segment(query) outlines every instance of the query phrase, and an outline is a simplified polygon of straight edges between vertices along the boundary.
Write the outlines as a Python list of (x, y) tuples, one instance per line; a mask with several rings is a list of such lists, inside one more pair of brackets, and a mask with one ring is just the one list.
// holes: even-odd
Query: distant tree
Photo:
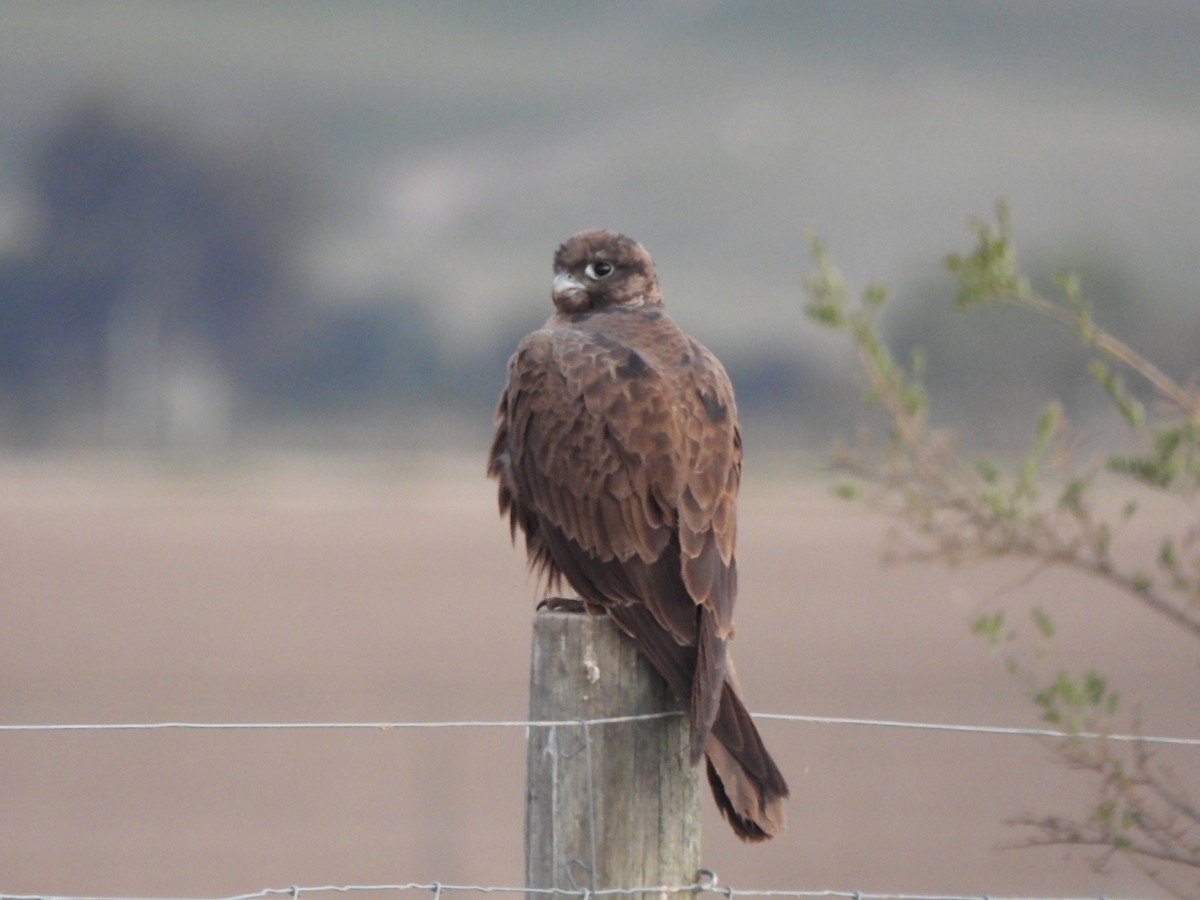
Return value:
[(104, 422), (112, 437), (145, 444), (174, 439), (179, 431), (227, 428), (233, 398), (252, 394), (281, 342), (283, 317), (300, 299), (294, 266), (304, 193), (283, 156), (270, 149), (214, 146), (180, 123), (146, 116), (107, 96), (89, 96), (71, 107), (34, 148), (29, 172), (37, 234), (30, 255), (0, 269), (0, 342), (24, 348), (15, 362), (0, 367), (1, 388), (18, 398), (26, 419)]
[[(996, 224), (974, 222), (975, 246), (969, 253), (950, 255), (945, 264), (957, 283), (956, 305), (965, 311), (1005, 305), (1066, 327), (1087, 352), (1086, 370), (1128, 429), (1121, 445), (1082, 465), (1073, 460), (1063, 404), (1052, 399), (1039, 415), (1029, 450), (1011, 469), (989, 459), (967, 459), (954, 436), (931, 425), (928, 397), (922, 383), (925, 361), (918, 349), (903, 363), (887, 349), (877, 322), (888, 296), (884, 286), (871, 285), (856, 304), (819, 240), (812, 245), (816, 269), (807, 282), (809, 316), (853, 340), (866, 377), (869, 402), (886, 414), (887, 439), (865, 439), (839, 453), (838, 463), (858, 479), (840, 489), (846, 497), (862, 497), (894, 514), (905, 527), (910, 556), (960, 565), (994, 558), (1028, 562), (1031, 577), (1053, 567), (1104, 583), (1128, 601), (1200, 643), (1200, 396), (1196, 373), (1178, 381), (1101, 325), (1077, 275), (1060, 274), (1055, 295), (1036, 290), (1017, 263), (1007, 210), (1001, 206)], [(1075, 814), (1025, 816), (1020, 823), (1033, 829), (1029, 843), (1092, 847), (1098, 869), (1117, 859), (1129, 861), (1165, 889), (1183, 897), (1200, 894), (1200, 800), (1185, 785), (1196, 783), (1196, 769), (1181, 780), (1143, 744), (1122, 745), (1086, 735), (1110, 733), (1119, 702), (1109, 678), (1098, 671), (1045, 673), (1056, 629), (1052, 608), (1035, 607), (1023, 624), (1002, 607), (982, 610), (972, 625), (1023, 682), (1042, 718), (1070, 734), (1049, 744), (1066, 765), (1092, 773), (1098, 794), (1092, 807)], [(1129, 524), (1152, 497), (1173, 506), (1174, 518), (1151, 520), (1159, 537), (1149, 558), (1139, 558), (1135, 547), (1119, 546)], [(1127, 376), (1140, 382), (1137, 393), (1125, 385)], [(1117, 478), (1117, 486), (1101, 483), (1102, 476)]]
[(302, 337), (297, 347), (273, 369), (271, 394), (281, 413), (390, 412), (398, 406), (419, 406), (443, 392), (444, 365), (440, 347), (440, 338), (427, 306), (415, 300), (399, 301), (389, 296), (311, 310), (296, 323)]

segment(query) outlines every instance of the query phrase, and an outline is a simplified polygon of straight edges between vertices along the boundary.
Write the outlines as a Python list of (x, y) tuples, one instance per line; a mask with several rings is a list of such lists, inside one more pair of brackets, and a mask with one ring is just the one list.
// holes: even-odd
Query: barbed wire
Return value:
[[(140, 723), (82, 723), (0, 724), (0, 732), (113, 731), (158, 730), (317, 730), (322, 729), (371, 730), (562, 727), (618, 724), (682, 716), (683, 712), (664, 712), (588, 719), (542, 720), (383, 721), (373, 722), (198, 722), (173, 721)], [(804, 724), (890, 728), (968, 734), (1060, 738), (1102, 739), (1111, 741), (1196, 747), (1200, 749), (1200, 738), (1169, 736), (1058, 730), (1054, 729), (1012, 726), (998, 726), (774, 713), (753, 713), (753, 719), (765, 721), (780, 721)]]
[[(206, 900), (262, 900), (278, 896), (297, 898), (303, 895), (398, 892), (431, 892), (434, 900), (452, 892), (539, 895), (588, 899), (608, 897), (717, 893), (730, 900), (736, 896), (750, 898), (844, 898), (848, 900), (1019, 900), (986, 894), (864, 892), (856, 890), (740, 889), (718, 884), (714, 873), (701, 869), (702, 880), (688, 885), (617, 888), (540, 888), (520, 886), (446, 884), (439, 882), (270, 888)], [(630, 723), (683, 716), (682, 712), (672, 711), (631, 715), (557, 720), (518, 719), (502, 720), (332, 722), (197, 722), (0, 724), (0, 733), (157, 731), (162, 730), (285, 730), (420, 730), (474, 728), (583, 728), (585, 740), (590, 726)], [(902, 729), (961, 734), (1090, 739), (1200, 747), (1200, 738), (1065, 731), (1051, 729), (774, 713), (754, 713), (754, 719), (804, 724)], [(13, 894), (0, 892), (0, 900), (196, 900), (200, 898), (89, 896), (85, 895)], [(1021, 900), (1118, 900), (1111, 897), (1031, 898), (1023, 895)]]
[[(732, 900), (736, 897), (759, 898), (844, 898), (848, 900), (1121, 900), (1113, 896), (1037, 898), (1022, 894), (1019, 898), (984, 894), (866, 892), (854, 890), (735, 889), (731, 886), (718, 884), (715, 876), (707, 870), (701, 870), (702, 881), (688, 885), (620, 888), (538, 888), (532, 887), (444, 884), (440, 882), (369, 885), (332, 885), (303, 887), (267, 888), (248, 893), (204, 899), (209, 900), (258, 900), (278, 896), (298, 898), (302, 895), (416, 891), (433, 894), (433, 900), (441, 900), (443, 894), (454, 892), (495, 893), (572, 897), (588, 900), (593, 898), (656, 895), (660, 897), (672, 895), (714, 893)], [(0, 894), (0, 900), (200, 900), (200, 898), (130, 897), (34, 894)]]

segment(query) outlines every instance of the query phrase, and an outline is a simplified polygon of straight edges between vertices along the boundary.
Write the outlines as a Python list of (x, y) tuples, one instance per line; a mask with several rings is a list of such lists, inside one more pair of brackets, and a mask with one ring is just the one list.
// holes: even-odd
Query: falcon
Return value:
[(489, 455), (488, 474), (499, 482), (499, 512), (508, 516), (513, 537), (522, 530), (530, 563), (552, 588), (566, 581), (581, 597), (573, 606), (610, 616), (637, 644), (689, 715), (691, 763), (704, 759), (716, 804), (739, 838), (757, 842), (778, 835), (786, 826), (782, 803), (789, 790), (740, 698), (728, 652), (736, 590), (736, 502), (740, 479), (742, 447), (732, 386), (722, 365), (708, 349), (681, 331), (665, 311), (653, 261), (641, 244), (611, 231), (587, 231), (573, 236), (555, 252), (552, 297), (555, 311), (542, 328), (526, 336), (512, 357), (496, 414), (497, 430)]

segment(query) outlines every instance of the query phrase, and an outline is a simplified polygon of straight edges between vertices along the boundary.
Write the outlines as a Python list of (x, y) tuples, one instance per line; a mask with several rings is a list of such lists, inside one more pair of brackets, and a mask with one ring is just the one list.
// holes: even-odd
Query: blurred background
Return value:
[[(454, 427), (481, 435), (514, 342), (547, 316), (549, 263), (556, 244), (578, 229), (603, 226), (631, 233), (654, 253), (673, 315), (716, 349), (733, 374), (756, 444), (803, 442), (821, 448), (847, 405), (845, 355), (800, 315), (809, 234), (820, 234), (855, 285), (882, 279), (898, 293), (889, 324), (899, 344), (927, 344), (934, 397), (1002, 437), (1027, 410), (1025, 395), (1087, 393), (1067, 338), (1057, 359), (1054, 334), (1012, 342), (1011, 331), (1048, 329), (999, 315), (961, 322), (941, 314), (950, 290), (939, 260), (968, 243), (967, 218), (989, 217), (997, 199), (1010, 202), (1025, 264), (1047, 276), (1068, 265), (1080, 271), (1105, 320), (1169, 369), (1190, 364), (1200, 316), (1191, 283), (1200, 214), (1200, 61), (1195, 53), (1200, 14), (1191, 3), (1016, 2), (812, 3), (332, 3), (263, 2), (5, 3), (0, 10), (0, 104), (0, 440), (13, 449), (94, 446), (204, 454), (262, 443), (389, 447), (408, 442), (436, 444)], [(1028, 356), (990, 393), (1017, 345)]]
[[(860, 392), (849, 351), (802, 315), (810, 235), (820, 234), (855, 288), (885, 280), (896, 293), (885, 325), (898, 350), (924, 345), (934, 411), (980, 446), (1014, 449), (1047, 399), (1059, 395), (1085, 428), (1104, 405), (1068, 335), (1000, 309), (953, 317), (943, 255), (970, 246), (965, 223), (1009, 202), (1023, 261), (1044, 285), (1064, 266), (1078, 270), (1103, 322), (1182, 381), (1195, 366), (1200, 309), (1193, 283), (1200, 212), (1200, 9), (1194, 3), (1020, 0), (523, 2), (519, 1), (0, 2), (0, 672), (4, 721), (521, 717), (533, 590), (481, 472), (505, 362), (520, 337), (548, 316), (551, 254), (571, 232), (601, 226), (633, 235), (654, 254), (672, 316), (723, 358), (738, 391), (748, 454), (741, 652), (752, 708), (802, 713), (1028, 718), (1020, 697), (993, 709), (982, 688), (1001, 676), (963, 637), (963, 585), (873, 569), (883, 523), (826, 502), (819, 483), (824, 451), (857, 422)], [(428, 879), (519, 884), (521, 739), (490, 734), (433, 746), (328, 738), (0, 736), (0, 892), (237, 892), (276, 883)], [(773, 731), (798, 797), (789, 839), (750, 852), (710, 825), (715, 869), (750, 887), (1111, 892), (1115, 884), (1054, 853), (999, 852), (1016, 780), (1002, 774), (1012, 746), (995, 747), (996, 773), (961, 772), (962, 785), (990, 784), (992, 802), (949, 784), (894, 802), (866, 792), (868, 770), (893, 789), (949, 774), (962, 746), (913, 744), (907, 771), (896, 746), (850, 752), (836, 739)], [(1133, 667), (1151, 689), (1187, 666), (1164, 652)], [(1158, 722), (1170, 729), (1195, 713), (1190, 694), (1165, 692)], [(1054, 770), (1025, 785), (1032, 803), (1063, 784)], [(819, 788), (851, 782), (863, 792), (854, 805)], [(874, 647), (873, 669), (846, 653)], [(939, 597), (927, 621), (913, 604)]]

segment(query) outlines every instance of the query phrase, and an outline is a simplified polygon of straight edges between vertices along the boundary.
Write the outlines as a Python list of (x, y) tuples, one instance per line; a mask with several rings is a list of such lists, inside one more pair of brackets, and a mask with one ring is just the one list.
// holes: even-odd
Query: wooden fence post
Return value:
[(700, 863), (699, 774), (688, 763), (688, 728), (685, 716), (675, 715), (632, 722), (584, 725), (572, 720), (671, 712), (680, 710), (663, 680), (644, 659), (633, 642), (605, 616), (541, 611), (535, 615), (531, 668), (530, 719), (573, 722), (568, 725), (530, 728), (527, 740), (526, 886), (570, 890), (694, 884)]

